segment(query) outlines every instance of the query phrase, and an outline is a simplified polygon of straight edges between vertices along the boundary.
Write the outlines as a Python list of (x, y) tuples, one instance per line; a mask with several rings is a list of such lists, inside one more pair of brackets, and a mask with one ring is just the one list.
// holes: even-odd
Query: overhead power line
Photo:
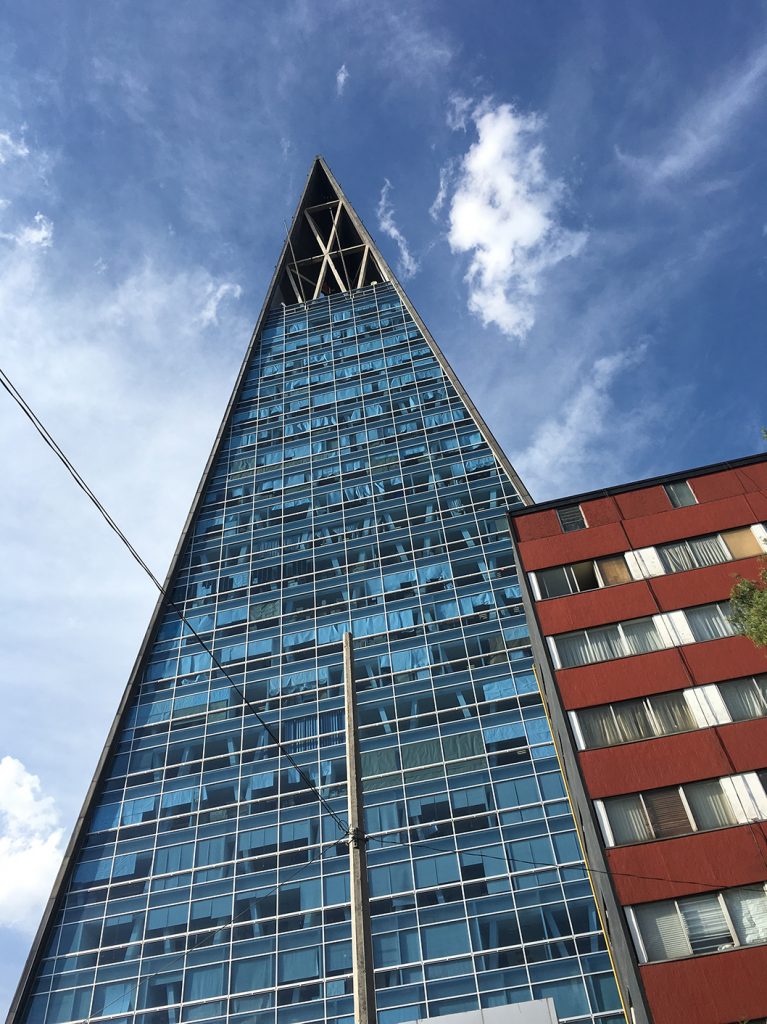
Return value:
[[(732, 886), (716, 880), (684, 879), (636, 873), (617, 870), (599, 869), (585, 863), (574, 863), (563, 865), (555, 863), (542, 863), (514, 856), (514, 861), (541, 870), (557, 870), (573, 868), (592, 874), (600, 874), (608, 876), (617, 876), (646, 881), (668, 882), (683, 885), (705, 886), (711, 888), (731, 888)], [(387, 845), (399, 845), (417, 849), (426, 849), (445, 854), (453, 852), (424, 841), (391, 839), (386, 836), (370, 835), (367, 840)], [(501, 862), (509, 869), (506, 856), (497, 855), (478, 847), (457, 852)], [(735, 886), (764, 894), (765, 890), (764, 885), (758, 886), (751, 885)]]
[(303, 782), (312, 792), (345, 836), (349, 828), (322, 794), (309, 776), (295, 759), (236, 682), (223, 666), (210, 646), (193, 627), (184, 613), (172, 599), (162, 584), (121, 529), (4, 371), (0, 366), (0, 383), (29, 420), (45, 443), (59, 460), (76, 483), (129, 552), (191, 634), (210, 657), (213, 664), (227, 680), (246, 708), (250, 711)]
[[(163, 586), (45, 427), (0, 366), (0, 383), (30, 421), (46, 444), (50, 448), (130, 553), (203, 649), (209, 654), (213, 663), (228, 681), (243, 703), (262, 726), (286, 759), (342, 832), (343, 837), (348, 836), (348, 827), (295, 760), (238, 685), (224, 668), (207, 643), (191, 625), (181, 609), (174, 603)], [(713, 880), (685, 879), (599, 869), (576, 864), (572, 866), (591, 873), (624, 876), (642, 880), (710, 887), (730, 887), (724, 883)], [(377, 841), (391, 845), (404, 845), (433, 850), (443, 853), (449, 851), (418, 841), (389, 840), (384, 837), (366, 836), (366, 840)], [(528, 861), (515, 857), (516, 861), (540, 870), (557, 869), (560, 865)], [(506, 859), (478, 849), (470, 852), (506, 863)], [(764, 887), (742, 886), (758, 892), (764, 892)]]

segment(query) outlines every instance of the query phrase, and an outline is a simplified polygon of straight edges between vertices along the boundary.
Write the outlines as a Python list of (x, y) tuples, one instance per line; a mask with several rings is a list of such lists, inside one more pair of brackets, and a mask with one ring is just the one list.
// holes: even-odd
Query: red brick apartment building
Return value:
[(767, 456), (761, 455), (531, 506), (509, 515), (539, 675), (629, 1017), (639, 1024), (730, 1024), (767, 1019), (767, 652), (734, 632), (728, 617), (728, 598), (737, 575), (755, 578), (767, 546)]

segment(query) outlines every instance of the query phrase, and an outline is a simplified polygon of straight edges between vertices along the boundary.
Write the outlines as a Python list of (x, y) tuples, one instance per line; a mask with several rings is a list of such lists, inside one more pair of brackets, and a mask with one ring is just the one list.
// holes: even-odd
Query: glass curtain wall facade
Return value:
[[(275, 308), (265, 316), (172, 578), (172, 597), (342, 820), (346, 818), (341, 641), (348, 628), (355, 638), (378, 1016), (386, 1024), (551, 996), (563, 1021), (624, 1021), (536, 681), (504, 512), (519, 496), (396, 286), (385, 280)], [(229, 1020), (251, 1024), (352, 1024), (348, 859), (343, 833), (174, 612), (166, 607), (160, 617), (14, 1019), (25, 1024), (59, 1024), (87, 1019), (149, 1024)]]

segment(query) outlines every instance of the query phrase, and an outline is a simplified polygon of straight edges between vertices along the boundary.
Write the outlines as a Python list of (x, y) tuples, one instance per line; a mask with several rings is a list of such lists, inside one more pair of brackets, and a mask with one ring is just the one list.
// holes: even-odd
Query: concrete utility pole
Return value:
[(346, 631), (343, 637), (347, 782), (348, 792), (348, 843), (350, 863), (350, 878), (354, 1011), (355, 1024), (375, 1024), (376, 1014), (366, 848), (363, 821), (361, 760), (359, 750), (356, 693), (354, 678), (353, 635)]

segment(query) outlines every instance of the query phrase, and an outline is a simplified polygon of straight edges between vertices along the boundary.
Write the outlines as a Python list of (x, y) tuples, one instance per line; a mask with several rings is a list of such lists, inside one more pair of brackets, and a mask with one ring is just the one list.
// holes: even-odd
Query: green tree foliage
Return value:
[(756, 580), (741, 578), (737, 580), (730, 597), (731, 604), (730, 617), (736, 629), (751, 639), (755, 645), (767, 648), (767, 559), (762, 559), (762, 567)]

